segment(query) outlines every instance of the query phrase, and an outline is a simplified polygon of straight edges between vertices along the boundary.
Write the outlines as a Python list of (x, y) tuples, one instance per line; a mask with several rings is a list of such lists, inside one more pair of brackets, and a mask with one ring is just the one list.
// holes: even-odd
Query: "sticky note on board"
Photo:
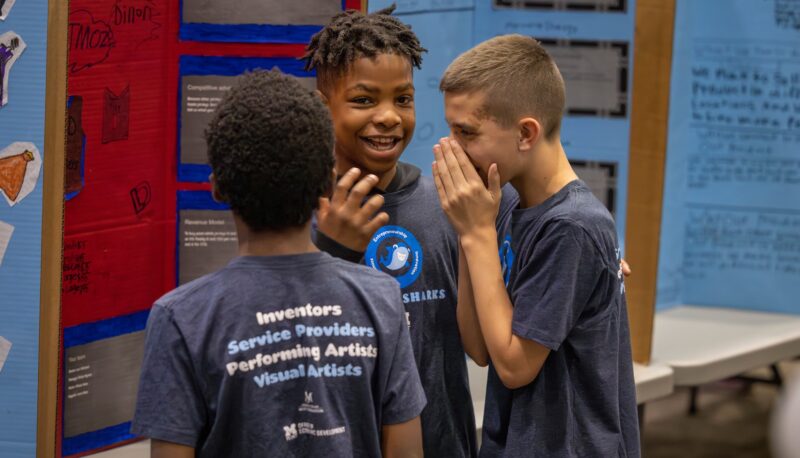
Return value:
[(0, 266), (2, 265), (3, 259), (10, 240), (14, 230), (14, 227), (0, 220)]
[(0, 370), (1, 372), (5, 362), (10, 351), (12, 344), (11, 342), (1, 336), (0, 337)]

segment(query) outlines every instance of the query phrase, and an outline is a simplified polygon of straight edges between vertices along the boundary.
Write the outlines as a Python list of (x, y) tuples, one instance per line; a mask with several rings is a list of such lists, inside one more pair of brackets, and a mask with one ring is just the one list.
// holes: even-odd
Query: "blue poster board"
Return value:
[(668, 142), (658, 284), (658, 309), (682, 303), (733, 307), (800, 314), (800, 172), (800, 3), (769, 0), (714, 0), (698, 1), (679, 0), (676, 7)]
[(0, 454), (5, 458), (34, 456), (36, 447), (41, 249), (42, 205), (42, 161), (44, 141), (46, 43), (48, 12), (48, 2), (44, 0), (25, 0), (16, 2), (0, 23), (0, 68), (2, 72), (2, 99), (5, 103), (0, 108), (0, 173), (0, 411)]

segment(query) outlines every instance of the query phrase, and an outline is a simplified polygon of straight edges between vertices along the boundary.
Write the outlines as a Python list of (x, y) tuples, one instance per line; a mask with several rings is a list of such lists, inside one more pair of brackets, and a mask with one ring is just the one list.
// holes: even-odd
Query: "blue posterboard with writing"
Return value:
[(778, 0), (679, 0), (676, 6), (668, 143), (658, 285), (658, 308), (683, 303), (734, 307), (800, 314), (800, 172), (800, 3)]

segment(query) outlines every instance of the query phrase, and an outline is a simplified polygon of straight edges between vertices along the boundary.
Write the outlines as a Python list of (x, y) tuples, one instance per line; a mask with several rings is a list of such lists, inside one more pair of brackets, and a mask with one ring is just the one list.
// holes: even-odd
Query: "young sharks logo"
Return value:
[(380, 262), (382, 266), (392, 271), (396, 271), (406, 266), (408, 261), (409, 255), (411, 250), (408, 247), (401, 243), (402, 244), (396, 244), (386, 248), (387, 252), (386, 256), (381, 258)]
[(365, 264), (375, 269), (393, 276), (400, 284), (401, 288), (405, 288), (415, 282), (421, 273), (423, 262), (423, 253), (420, 245), (415, 236), (408, 230), (399, 226), (384, 226), (373, 235), (365, 253)]

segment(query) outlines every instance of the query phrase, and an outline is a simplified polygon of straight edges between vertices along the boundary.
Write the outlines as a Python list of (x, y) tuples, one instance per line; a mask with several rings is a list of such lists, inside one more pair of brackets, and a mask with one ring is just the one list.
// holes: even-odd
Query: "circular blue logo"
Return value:
[(419, 243), (413, 234), (406, 229), (398, 226), (383, 226), (372, 237), (365, 253), (365, 264), (375, 269), (386, 273), (394, 277), (399, 283), (402, 289), (414, 283), (419, 276), (423, 266), (423, 254)]

